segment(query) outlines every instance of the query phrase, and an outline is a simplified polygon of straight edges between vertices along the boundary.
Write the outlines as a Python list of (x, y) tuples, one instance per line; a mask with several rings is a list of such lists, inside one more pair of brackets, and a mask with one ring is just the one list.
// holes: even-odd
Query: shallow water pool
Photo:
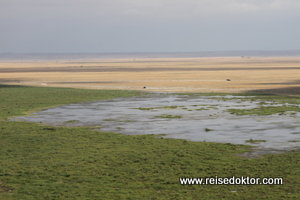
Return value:
[(202, 141), (252, 145), (263, 149), (284, 150), (288, 150), (298, 148), (300, 143), (300, 112), (284, 115), (277, 114), (265, 116), (253, 116), (249, 115), (239, 116), (230, 113), (227, 109), (249, 109), (257, 107), (260, 102), (250, 101), (241, 96), (223, 96), (220, 98), (217, 96), (209, 96), (193, 97), (182, 95), (154, 93), (144, 97), (118, 98), (112, 100), (88, 102), (77, 104), (71, 104), (45, 110), (34, 114), (30, 116), (12, 118), (11, 120), (20, 121), (42, 122), (43, 123), (58, 126), (94, 126), (99, 127), (99, 130), (107, 132), (115, 132), (129, 135), (144, 134), (167, 134), (163, 137), (183, 139), (194, 141)]

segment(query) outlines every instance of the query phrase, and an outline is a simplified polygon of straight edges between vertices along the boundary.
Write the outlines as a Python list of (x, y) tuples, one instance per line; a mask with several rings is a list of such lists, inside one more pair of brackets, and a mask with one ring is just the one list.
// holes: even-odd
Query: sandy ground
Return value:
[[(46, 61), (0, 61), (0, 84), (52, 87), (66, 87), (92, 89), (136, 90), (167, 92), (223, 92), (227, 93), (244, 92), (263, 92), (282, 93), (300, 95), (300, 57), (245, 58), (237, 57), (229, 58), (206, 58), (138, 59), (96, 60), (78, 60), (74, 61), (70, 60)], [(146, 89), (142, 88), (146, 85)]]

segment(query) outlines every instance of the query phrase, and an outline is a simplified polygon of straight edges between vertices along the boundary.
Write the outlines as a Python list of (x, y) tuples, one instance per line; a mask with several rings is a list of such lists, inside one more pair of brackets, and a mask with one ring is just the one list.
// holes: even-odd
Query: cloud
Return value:
[(41, 0), (1, 0), (0, 13), (0, 25), (1, 29), (0, 46), (0, 51), (13, 51), (21, 48), (25, 51), (58, 51), (62, 49), (66, 51), (160, 51), (187, 51), (229, 49), (266, 49), (299, 48), (298, 44), (300, 31), (300, 0), (294, 0)]
[(117, 0), (113, 0), (115, 7), (112, 11), (113, 16), (114, 15), (141, 17), (151, 17), (163, 19), (178, 19), (183, 18), (185, 19), (197, 17), (218, 17), (222, 16), (225, 17), (229, 16), (262, 14), (267, 13), (272, 14), (279, 14), (283, 12), (286, 14), (300, 12), (300, 1), (298, 0), (225, 0), (155, 0), (129, 0), (125, 1)]
[(283, 12), (286, 14), (293, 13), (300, 13), (300, 0), (214, 0), (108, 0), (51, 0), (41, 0), (1, 0), (5, 2), (1, 6), (1, 19), (9, 17), (19, 17), (32, 18), (36, 17), (47, 18), (56, 18), (60, 17), (65, 18), (76, 18), (80, 17), (87, 18), (95, 18), (108, 17), (113, 18), (132, 17), (147, 19), (152, 18), (164, 20), (190, 19), (197, 17), (208, 17), (231, 16), (270, 13), (277, 13), (279, 14)]

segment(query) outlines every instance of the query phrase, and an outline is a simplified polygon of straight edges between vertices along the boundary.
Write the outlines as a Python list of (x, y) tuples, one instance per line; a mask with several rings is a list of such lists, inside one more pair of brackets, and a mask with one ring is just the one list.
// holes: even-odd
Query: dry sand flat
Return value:
[(227, 92), (266, 91), (285, 93), (300, 94), (300, 57), (248, 58), (232, 57), (230, 58), (202, 58), (138, 59), (95, 60), (90, 60), (66, 61), (62, 60), (56, 61), (32, 61), (0, 62), (0, 84), (6, 84), (36, 86), (67, 87), (93, 89), (111, 89), (134, 90), (142, 90), (145, 85), (148, 91), (173, 92)]

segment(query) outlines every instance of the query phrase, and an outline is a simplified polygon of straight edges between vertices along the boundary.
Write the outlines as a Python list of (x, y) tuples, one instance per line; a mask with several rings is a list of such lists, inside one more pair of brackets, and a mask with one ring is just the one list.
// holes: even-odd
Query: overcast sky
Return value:
[(235, 50), (291, 50), (300, 49), (300, 0), (0, 0), (0, 53), (8, 52), (19, 53), (42, 52), (65, 53), (88, 52), (181, 52), (204, 51)]

